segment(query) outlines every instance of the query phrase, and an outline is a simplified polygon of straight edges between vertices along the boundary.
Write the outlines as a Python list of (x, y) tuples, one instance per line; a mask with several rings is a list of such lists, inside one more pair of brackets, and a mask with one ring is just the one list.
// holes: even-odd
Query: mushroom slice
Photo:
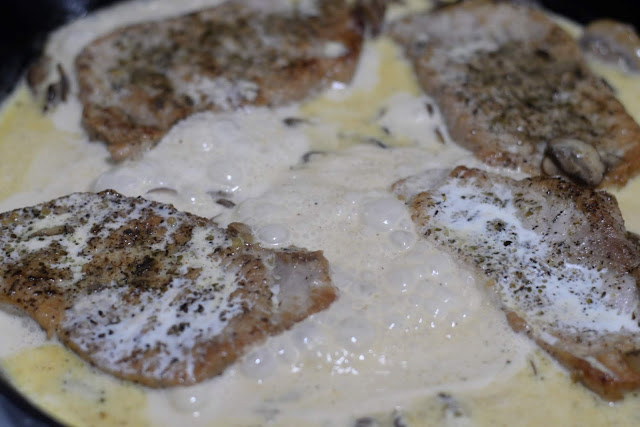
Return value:
[[(577, 139), (569, 138), (559, 138), (549, 142), (547, 147), (545, 160), (544, 158), (542, 170), (549, 175), (557, 175), (558, 173), (570, 179), (588, 186), (594, 187), (600, 184), (606, 171), (606, 168), (597, 151), (594, 147)], [(546, 163), (547, 159), (551, 160), (558, 169), (554, 170)]]

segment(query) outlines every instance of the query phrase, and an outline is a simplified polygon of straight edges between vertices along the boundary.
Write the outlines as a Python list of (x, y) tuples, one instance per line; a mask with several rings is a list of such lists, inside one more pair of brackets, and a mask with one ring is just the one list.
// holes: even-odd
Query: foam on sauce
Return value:
[(257, 196), (276, 183), (281, 175), (286, 174), (291, 166), (296, 164), (309, 149), (310, 142), (302, 128), (288, 129), (283, 120), (296, 114), (295, 106), (272, 110), (265, 108), (248, 109), (237, 113), (200, 113), (178, 124), (165, 136), (160, 144), (138, 161), (128, 161), (99, 176), (92, 188), (96, 191), (113, 188), (126, 195), (134, 196), (144, 195), (155, 200), (173, 203), (177, 208), (204, 216), (212, 217), (224, 211), (225, 207), (217, 202), (221, 198), (235, 203), (248, 198)]
[[(470, 274), (418, 236), (405, 207), (387, 190), (394, 181), (430, 169), (462, 164), (482, 167), (469, 153), (448, 142), (440, 116), (428, 97), (421, 95), (409, 65), (388, 39), (367, 42), (355, 80), (348, 88), (340, 85), (305, 103), (277, 110), (254, 109), (235, 114), (200, 114), (183, 121), (140, 161), (114, 166), (107, 161), (103, 144), (89, 144), (80, 135), (78, 101), (61, 105), (49, 118), (33, 113), (18, 140), (33, 143), (31, 169), (8, 177), (11, 196), (0, 201), (1, 211), (41, 202), (75, 191), (97, 190), (111, 187), (128, 195), (139, 195), (174, 204), (179, 209), (212, 217), (223, 226), (232, 221), (247, 222), (262, 245), (276, 247), (292, 245), (324, 250), (341, 296), (331, 307), (258, 346), (219, 377), (191, 387), (154, 390), (133, 387), (94, 370), (56, 346), (72, 363), (54, 363), (62, 375), (50, 375), (50, 365), (29, 356), (41, 353), (46, 338), (32, 323), (10, 311), (0, 310), (0, 324), (7, 333), (0, 348), (2, 366), (28, 396), (72, 424), (110, 424), (95, 414), (112, 414), (130, 407), (127, 417), (131, 425), (239, 425), (272, 423), (280, 425), (347, 425), (360, 417), (372, 417), (384, 425), (404, 421), (410, 425), (508, 425), (525, 423), (637, 423), (640, 404), (633, 395), (610, 406), (576, 384), (527, 339), (512, 332), (502, 314), (487, 299)], [(75, 53), (92, 38), (116, 26), (201, 7), (205, 0), (175, 3), (161, 0), (120, 5), (75, 23), (55, 33), (49, 48), (61, 51), (68, 70)], [(26, 152), (4, 150), (19, 141), (7, 130), (20, 108), (36, 109), (23, 89), (8, 105), (0, 121), (0, 146), (7, 162), (23, 163)], [(110, 389), (103, 380), (136, 391), (136, 399), (116, 394), (106, 402), (82, 400), (63, 392), (68, 375), (95, 394)], [(619, 193), (623, 212), (629, 220), (640, 208), (627, 203), (640, 189), (637, 179)], [(637, 81), (607, 76), (620, 92), (640, 95)], [(53, 130), (52, 121), (61, 131), (55, 131), (54, 149), (43, 146), (39, 125)], [(295, 126), (282, 125), (289, 116), (304, 119)], [(640, 232), (640, 223), (629, 222), (628, 228)], [(220, 205), (219, 198), (235, 203)], [(44, 386), (30, 387), (36, 379)]]

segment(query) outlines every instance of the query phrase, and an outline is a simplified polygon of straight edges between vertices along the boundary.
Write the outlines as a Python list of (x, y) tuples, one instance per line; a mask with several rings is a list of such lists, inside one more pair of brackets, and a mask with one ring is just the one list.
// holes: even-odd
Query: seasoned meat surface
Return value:
[[(439, 105), (453, 139), (489, 165), (518, 169), (529, 174), (563, 175), (576, 182), (590, 186), (602, 184), (624, 185), (637, 172), (640, 165), (640, 129), (614, 95), (607, 83), (594, 75), (588, 68), (575, 41), (562, 29), (541, 12), (514, 4), (472, 0), (424, 14), (412, 16), (391, 25), (390, 33), (403, 47), (414, 68), (421, 86)], [(568, 149), (563, 140), (573, 140)]]
[(640, 315), (639, 282), (640, 248), (637, 236), (626, 231), (615, 197), (605, 192), (591, 190), (558, 178), (536, 177), (519, 181), (473, 169), (459, 167), (448, 174), (432, 172), (407, 178), (395, 184), (393, 190), (407, 202), (419, 233), (476, 271), (490, 287), (497, 303), (505, 312), (510, 323), (516, 331), (524, 331), (542, 347), (570, 370), (574, 378), (607, 399), (618, 399), (625, 392), (640, 387)]
[(35, 206), (0, 214), (0, 301), (23, 309), (47, 331), (88, 361), (118, 377), (155, 387), (191, 384), (219, 374), (251, 345), (291, 327), (311, 314), (327, 308), (337, 296), (328, 273), (328, 263), (321, 253), (292, 248), (276, 250), (265, 249), (251, 242), (251, 235), (243, 224), (233, 223), (225, 231), (209, 220), (176, 210), (171, 206), (136, 198), (127, 198), (110, 190), (98, 194), (77, 193)]
[(76, 67), (83, 110), (83, 122), (92, 137), (106, 142), (113, 159), (118, 160), (134, 156), (155, 144), (173, 124), (193, 113), (206, 110), (221, 111), (249, 105), (262, 106), (275, 106), (302, 99), (335, 81), (348, 82), (352, 78), (362, 45), (364, 28), (370, 23), (374, 31), (384, 13), (384, 7), (367, 7), (370, 0), (359, 1), (352, 9), (342, 0), (318, 0), (313, 9), (269, 10), (270, 2), (232, 0), (215, 7), (175, 18), (128, 26), (98, 39), (86, 46), (76, 58)]

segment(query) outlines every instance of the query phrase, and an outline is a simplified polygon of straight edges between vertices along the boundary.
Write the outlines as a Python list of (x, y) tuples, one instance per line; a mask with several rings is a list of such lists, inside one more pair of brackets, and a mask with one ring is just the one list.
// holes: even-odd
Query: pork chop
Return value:
[(421, 86), (438, 103), (453, 139), (489, 165), (518, 169), (531, 175), (560, 174), (576, 182), (590, 186), (605, 185), (624, 185), (630, 177), (636, 175), (640, 166), (640, 129), (616, 98), (607, 83), (593, 74), (587, 66), (576, 43), (570, 35), (539, 11), (520, 5), (479, 0), (472, 0), (424, 14), (411, 16), (393, 24), (389, 33), (403, 47), (414, 68)]
[(198, 111), (217, 111), (234, 109), (244, 106), (275, 106), (302, 99), (336, 81), (350, 82), (361, 50), (365, 28), (371, 27), (376, 30), (384, 13), (384, 4), (378, 0), (362, 0), (351, 8), (342, 0), (317, 0), (314, 10), (269, 11), (268, 3), (232, 0), (215, 7), (175, 18), (132, 25), (101, 37), (84, 48), (75, 60), (80, 95), (83, 106), (83, 123), (92, 137), (106, 142), (113, 159), (118, 160), (134, 156), (153, 145), (178, 121)]
[(419, 233), (476, 271), (492, 291), (498, 305), (504, 310), (511, 325), (517, 331), (524, 331), (544, 349), (570, 370), (574, 378), (607, 399), (618, 399), (625, 392), (640, 387), (640, 303), (638, 285), (640, 277), (640, 247), (637, 236), (627, 232), (615, 198), (606, 192), (587, 189), (559, 178), (535, 177), (519, 181), (474, 169), (458, 167), (449, 174), (439, 175), (432, 172), (408, 178), (395, 184), (392, 190), (407, 202)]
[(311, 314), (327, 308), (337, 296), (328, 273), (328, 264), (321, 252), (310, 252), (295, 248), (272, 250), (253, 244), (247, 226), (237, 223), (231, 224), (226, 231), (207, 219), (177, 211), (172, 206), (135, 198), (128, 198), (112, 191), (97, 193), (77, 193), (35, 206), (0, 214), (0, 301), (24, 310), (51, 335), (55, 335), (81, 357), (118, 377), (155, 387), (191, 384), (219, 374), (251, 345), (291, 327)]

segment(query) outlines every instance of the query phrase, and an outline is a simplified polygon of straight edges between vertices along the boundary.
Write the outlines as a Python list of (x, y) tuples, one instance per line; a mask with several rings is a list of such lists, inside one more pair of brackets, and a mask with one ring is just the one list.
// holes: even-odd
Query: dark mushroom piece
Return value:
[(383, 142), (379, 139), (372, 137), (367, 137), (364, 142), (368, 144), (370, 144), (382, 149), (386, 149), (389, 148), (388, 145)]
[(354, 427), (377, 427), (381, 425), (374, 418), (370, 417), (362, 417), (357, 419), (356, 419), (354, 423)]
[(410, 427), (409, 423), (401, 412), (396, 408), (392, 414), (393, 418), (393, 427)]
[(61, 102), (66, 102), (69, 90), (69, 80), (61, 64), (57, 64), (56, 70), (57, 70), (59, 78), (57, 81), (52, 83), (47, 86), (46, 95), (46, 101), (43, 109), (45, 112), (56, 106)]
[(294, 128), (299, 126), (303, 124), (309, 124), (309, 122), (307, 119), (295, 117), (288, 117), (283, 119), (283, 122), (286, 126)]
[(216, 200), (216, 202), (217, 204), (230, 209), (236, 206), (236, 204), (232, 201), (228, 199), (220, 198)]
[[(54, 70), (51, 58), (45, 55), (37, 60), (31, 65), (26, 74), (26, 81), (31, 90), (33, 95), (42, 102), (42, 108), (44, 112), (51, 110), (61, 102), (66, 102), (70, 87), (69, 80), (65, 71), (60, 62), (56, 65)], [(57, 79), (55, 79), (55, 72), (57, 72)]]
[(629, 71), (640, 72), (640, 38), (632, 26), (609, 19), (604, 19), (592, 22), (586, 28), (580, 40), (580, 46), (587, 52), (602, 60), (615, 63), (621, 65)]
[(360, 0), (356, 2), (354, 10), (356, 18), (359, 22), (362, 28), (363, 28), (372, 36), (377, 36), (381, 32), (384, 21), (384, 18), (388, 2), (385, 0)]
[(587, 186), (594, 187), (601, 183), (606, 171), (606, 167), (601, 158), (598, 152), (593, 146), (575, 138), (558, 138), (549, 142), (545, 153), (545, 157), (542, 163), (542, 168), (543, 172), (549, 175), (560, 175)]
[(441, 391), (438, 395), (438, 399), (441, 401), (444, 414), (454, 418), (458, 418), (466, 416), (465, 411), (462, 407), (457, 399), (450, 394)]
[(302, 163), (309, 163), (312, 159), (313, 156), (319, 155), (322, 156), (327, 154), (323, 151), (313, 150), (305, 153), (302, 157)]
[(436, 10), (462, 2), (464, 0), (435, 0), (433, 4), (433, 9)]

